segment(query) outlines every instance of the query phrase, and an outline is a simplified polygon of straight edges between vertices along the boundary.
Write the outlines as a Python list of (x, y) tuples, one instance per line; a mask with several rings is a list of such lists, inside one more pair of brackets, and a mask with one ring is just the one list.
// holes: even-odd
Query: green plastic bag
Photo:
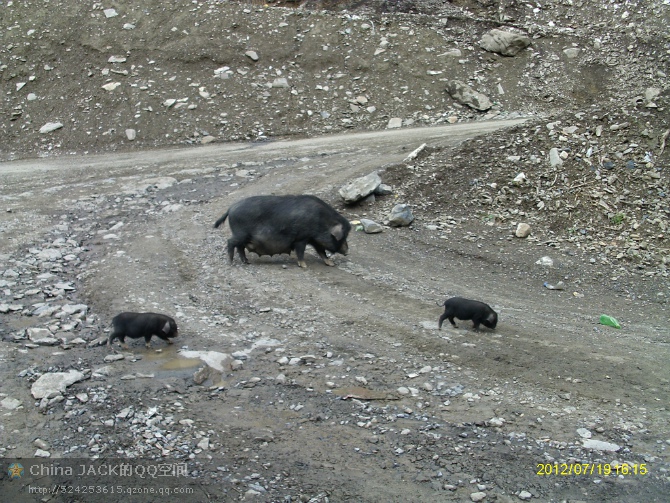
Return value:
[(613, 327), (617, 329), (620, 329), (621, 327), (618, 321), (614, 318), (610, 316), (604, 314), (600, 316), (600, 324)]

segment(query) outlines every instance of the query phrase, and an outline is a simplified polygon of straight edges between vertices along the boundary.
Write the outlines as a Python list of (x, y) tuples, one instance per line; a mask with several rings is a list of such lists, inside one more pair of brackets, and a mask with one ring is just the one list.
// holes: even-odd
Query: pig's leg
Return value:
[(456, 327), (456, 325), (454, 321), (454, 316), (447, 312), (445, 312), (440, 316), (439, 321), (438, 327), (440, 330), (445, 319), (449, 319), (449, 320), (452, 325), (452, 326)]
[(145, 347), (148, 349), (150, 349), (151, 345), (150, 346), (150, 341), (152, 336), (153, 335), (149, 333), (149, 334), (144, 336), (145, 340)]
[(232, 239), (232, 238), (228, 240), (228, 242), (227, 249), (230, 263), (232, 264), (234, 256), (234, 253), (235, 245)]
[(441, 329), (442, 326), (444, 321), (447, 317), (447, 313), (443, 313), (439, 318), (438, 329)]
[(335, 264), (331, 259), (327, 257), (325, 248), (317, 244), (312, 245), (327, 266), (335, 266)]
[(303, 268), (307, 268), (307, 265), (304, 259), (305, 250), (308, 242), (301, 241), (296, 243), (294, 248), (298, 261), (298, 265)]
[(120, 338), (121, 334), (118, 332), (116, 328), (113, 328), (108, 339), (107, 345), (110, 347), (113, 345), (113, 341), (117, 338), (121, 339)]
[(246, 264), (249, 264), (249, 260), (246, 256), (245, 249), (245, 245), (240, 245), (236, 247), (239, 255), (242, 262)]
[(245, 248), (246, 242), (234, 238), (236, 237), (231, 237), (228, 241), (228, 253), (231, 264), (233, 262), (234, 254), (234, 250), (237, 249), (239, 257), (243, 263), (248, 264), (249, 262), (246, 256), (245, 252)]

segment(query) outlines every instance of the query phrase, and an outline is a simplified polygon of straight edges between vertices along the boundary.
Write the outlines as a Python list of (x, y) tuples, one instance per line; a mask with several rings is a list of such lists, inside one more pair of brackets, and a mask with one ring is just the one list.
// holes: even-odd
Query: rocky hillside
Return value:
[[(538, 238), (553, 243), (568, 242), (592, 254), (591, 260), (615, 266), (634, 264), (641, 274), (666, 276), (668, 216), (667, 137), (670, 132), (667, 81), (670, 42), (666, 22), (670, 9), (667, 2), (550, 1), (539, 4), (500, 1), (422, 2), (275, 2), (265, 6), (255, 2), (189, 1), (80, 4), (68, 2), (7, 2), (2, 8), (6, 28), (0, 48), (0, 77), (3, 89), (0, 156), (4, 160), (34, 156), (67, 155), (244, 140), (270, 140), (284, 137), (319, 135), (350, 130), (414, 127), (515, 116), (530, 118), (523, 128), (466, 144), (459, 153), (433, 152), (414, 167), (416, 178), (397, 172), (394, 180), (413, 203), (429, 205), (431, 211), (453, 212), (453, 203), (492, 222), (530, 221)], [(501, 35), (513, 38), (499, 46)], [(416, 189), (424, 201), (411, 196)]]

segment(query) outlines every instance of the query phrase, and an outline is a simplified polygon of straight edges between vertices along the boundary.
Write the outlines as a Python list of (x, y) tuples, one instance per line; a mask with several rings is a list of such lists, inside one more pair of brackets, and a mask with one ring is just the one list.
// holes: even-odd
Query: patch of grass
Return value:
[(610, 222), (614, 225), (618, 225), (622, 223), (625, 219), (625, 214), (623, 213), (618, 213), (610, 217)]

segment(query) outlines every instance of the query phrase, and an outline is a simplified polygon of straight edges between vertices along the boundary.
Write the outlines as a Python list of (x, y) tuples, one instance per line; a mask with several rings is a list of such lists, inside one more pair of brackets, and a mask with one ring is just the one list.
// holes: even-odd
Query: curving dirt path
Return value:
[[(506, 239), (503, 230), (479, 221), (461, 220), (446, 238), (417, 220), (410, 228), (388, 229), (376, 236), (352, 231), (348, 257), (335, 256), (336, 267), (326, 267), (311, 250), (306, 271), (297, 267), (294, 256), (250, 257), (251, 265), (228, 264), (225, 251), (228, 228), (213, 230), (212, 224), (232, 202), (254, 194), (313, 193), (332, 203), (351, 220), (366, 216), (379, 220), (396, 201), (391, 195), (365, 207), (345, 208), (337, 199), (337, 189), (353, 178), (401, 161), (420, 144), (448, 148), (468, 137), (519, 122), (501, 121), (463, 126), (383, 132), (274, 143), (229, 145), (87, 158), (25, 161), (0, 165), (4, 212), (2, 255), (16, 255), (66, 217), (87, 251), (75, 276), (77, 294), (101, 320), (101, 329), (120, 310), (158, 310), (175, 315), (181, 327), (177, 347), (245, 356), (240, 370), (211, 373), (201, 386), (192, 385), (193, 368), (170, 347), (159, 354), (138, 342), (132, 351), (142, 359), (118, 361), (109, 380), (119, 390), (110, 406), (117, 410), (141, 399), (167, 405), (175, 388), (187, 406), (184, 415), (195, 419), (212, 444), (211, 452), (193, 455), (209, 478), (193, 481), (212, 500), (248, 497), (249, 480), (260, 480), (266, 492), (251, 497), (276, 502), (288, 495), (314, 501), (398, 501), (464, 501), (475, 491), (513, 502), (523, 490), (542, 501), (663, 501), (668, 490), (666, 440), (670, 439), (667, 404), (670, 399), (666, 309), (635, 305), (588, 281), (582, 296), (543, 289), (536, 261), (540, 252)], [(472, 332), (467, 321), (437, 332), (438, 302), (453, 294), (482, 299), (501, 315), (497, 331)], [(538, 463), (611, 463), (646, 463), (651, 473), (645, 477), (540, 477)], [(90, 366), (101, 364), (107, 348), (82, 348), (55, 355), (41, 347), (26, 355), (3, 341), (8, 373), (25, 368), (30, 357), (44, 366), (65, 364), (75, 356)], [(620, 445), (619, 453), (583, 449), (576, 429), (592, 429), (595, 438)], [(596, 324), (600, 312), (624, 313), (626, 325), (620, 332)], [(589, 265), (567, 257), (560, 266), (587, 279)], [(32, 434), (25, 432), (14, 441), (25, 456), (31, 455)], [(34, 426), (38, 421), (29, 403), (24, 414), (8, 420)], [(130, 371), (154, 374), (152, 380), (115, 380)], [(57, 411), (48, 421), (57, 438), (63, 428)], [(122, 446), (124, 432), (105, 433)], [(94, 426), (81, 422), (84, 432)]]

